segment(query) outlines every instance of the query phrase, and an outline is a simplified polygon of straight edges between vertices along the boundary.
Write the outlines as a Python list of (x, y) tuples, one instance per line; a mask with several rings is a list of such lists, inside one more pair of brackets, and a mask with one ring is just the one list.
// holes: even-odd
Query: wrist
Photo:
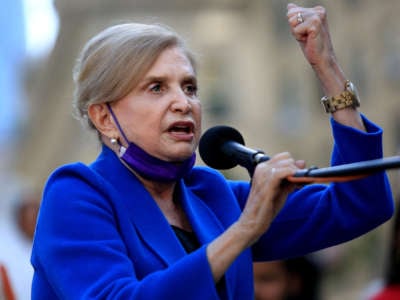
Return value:
[(232, 225), (232, 229), (234, 229), (241, 238), (244, 244), (243, 243), (244, 248), (246, 248), (252, 246), (260, 237), (265, 231), (266, 230), (256, 229), (260, 226), (259, 225), (258, 223), (257, 225), (255, 220), (248, 220), (244, 221), (242, 220), (244, 219), (240, 218), (237, 222)]
[(221, 279), (223, 275), (232, 263), (243, 251), (251, 245), (247, 239), (247, 235), (243, 233), (237, 223), (235, 222), (223, 233), (217, 238), (208, 245), (206, 249), (206, 253), (211, 269), (215, 282), (217, 282)]
[(344, 73), (337, 62), (336, 58), (332, 57), (332, 58), (325, 60), (325, 62), (321, 64), (312, 66), (317, 77), (320, 82), (323, 91), (326, 96), (332, 96), (340, 94), (343, 90), (343, 86), (345, 85), (346, 79)]
[(356, 88), (353, 83), (349, 80), (347, 80), (344, 85), (343, 90), (339, 95), (333, 96), (325, 96), (321, 98), (321, 102), (325, 109), (325, 113), (334, 113), (339, 110), (350, 108), (354, 109), (360, 106), (360, 102), (358, 92)]

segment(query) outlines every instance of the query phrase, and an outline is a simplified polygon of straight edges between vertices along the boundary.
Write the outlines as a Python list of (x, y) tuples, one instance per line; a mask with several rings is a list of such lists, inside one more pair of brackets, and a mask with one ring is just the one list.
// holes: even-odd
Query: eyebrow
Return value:
[[(152, 82), (163, 82), (167, 80), (168, 76), (147, 76), (149, 77), (145, 77), (140, 83), (140, 85), (146, 85)], [(197, 84), (197, 77), (194, 75), (186, 75), (185, 77), (184, 75), (182, 82), (192, 82)]]

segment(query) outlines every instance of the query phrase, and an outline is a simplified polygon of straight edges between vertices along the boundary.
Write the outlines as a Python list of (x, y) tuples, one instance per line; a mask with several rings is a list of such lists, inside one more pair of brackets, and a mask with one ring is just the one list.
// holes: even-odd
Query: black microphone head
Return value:
[(226, 142), (233, 141), (238, 143), (244, 145), (244, 140), (241, 134), (235, 129), (231, 127), (222, 125), (213, 127), (207, 130), (202, 136), (199, 143), (199, 152), (202, 159), (207, 165), (213, 168), (218, 169), (229, 169), (234, 167), (238, 164), (235, 159), (231, 158), (222, 151), (223, 146)]

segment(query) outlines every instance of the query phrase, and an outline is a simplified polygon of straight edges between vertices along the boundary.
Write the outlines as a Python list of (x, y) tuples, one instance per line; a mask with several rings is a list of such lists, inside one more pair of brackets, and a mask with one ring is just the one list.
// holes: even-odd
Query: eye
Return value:
[(151, 85), (150, 88), (149, 88), (151, 92), (158, 94), (162, 92), (162, 87), (161, 83), (155, 83)]
[(188, 84), (184, 86), (183, 89), (185, 93), (186, 94), (190, 96), (197, 96), (197, 93), (198, 89), (196, 85), (194, 84)]

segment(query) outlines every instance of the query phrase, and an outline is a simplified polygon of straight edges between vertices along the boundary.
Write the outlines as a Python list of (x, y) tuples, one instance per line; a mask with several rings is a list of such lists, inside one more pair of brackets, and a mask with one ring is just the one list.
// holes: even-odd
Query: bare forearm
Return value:
[(220, 236), (207, 246), (207, 255), (213, 276), (215, 282), (218, 282), (223, 276), (226, 271), (236, 258), (251, 244), (250, 240), (245, 238), (246, 235), (242, 232), (237, 223), (235, 223), (230, 227)]
[(301, 162), (296, 162), (287, 152), (275, 154), (269, 161), (258, 164), (253, 175), (252, 186), (250, 193), (245, 206), (239, 219), (234, 223), (222, 234), (207, 246), (207, 255), (215, 282), (219, 281), (232, 263), (243, 251), (254, 244), (268, 229), (273, 220), (283, 206), (289, 193), (293, 191), (296, 186), (293, 184), (282, 185), (282, 181), (293, 174), (299, 167), (303, 167), (303, 164), (296, 166)]
[[(345, 84), (346, 78), (341, 68), (337, 63), (335, 59), (325, 66), (313, 67), (316, 75), (321, 83), (322, 88), (326, 96), (333, 96), (338, 95), (343, 92)], [(354, 108), (348, 108), (344, 109), (338, 110), (332, 114), (333, 118), (338, 122), (344, 125), (353, 127), (358, 129), (364, 131), (366, 130), (364, 125), (362, 121), (360, 113)]]
[[(345, 83), (347, 79), (339, 65), (336, 58), (331, 40), (327, 18), (326, 10), (322, 6), (318, 6), (311, 8), (306, 8), (290, 3), (288, 6), (288, 19), (292, 34), (296, 38), (305, 57), (312, 67), (321, 83), (322, 88), (326, 96), (331, 97), (335, 97), (341, 94), (345, 89)], [(335, 120), (342, 124), (366, 131), (359, 112), (353, 107), (348, 106), (335, 111), (332, 115)]]

